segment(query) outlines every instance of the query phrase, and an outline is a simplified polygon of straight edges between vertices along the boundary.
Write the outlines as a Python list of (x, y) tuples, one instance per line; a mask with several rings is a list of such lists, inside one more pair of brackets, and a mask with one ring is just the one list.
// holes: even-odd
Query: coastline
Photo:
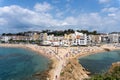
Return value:
[[(81, 57), (89, 56), (89, 55), (99, 54), (103, 52), (109, 52), (109, 51), (120, 50), (120, 47), (118, 47), (112, 44), (103, 45), (99, 47), (89, 47), (89, 48), (88, 47), (82, 47), (81, 50), (82, 50), (82, 48), (83, 48), (83, 52), (82, 51), (80, 53), (78, 53), (74, 56), (70, 58), (68, 60), (71, 59), (71, 60), (74, 60), (75, 59), (76, 60), (76, 63), (73, 62), (72, 64), (76, 65), (77, 64), (76, 68), (78, 66), (83, 66), (78, 61), (79, 58), (81, 58)], [(82, 75), (83, 74), (83, 76), (82, 76), (80, 78), (78, 77), (75, 79), (82, 80), (86, 78), (90, 78), (89, 74), (91, 73), (89, 71), (87, 71), (87, 69), (85, 69), (84, 67), (81, 67), (81, 69), (84, 69), (80, 71)], [(72, 78), (70, 78), (70, 80), (74, 80), (74, 79), (72, 79), (72, 78), (75, 78), (74, 76), (76, 76), (76, 75), (81, 76), (79, 75), (80, 74), (79, 71), (78, 74), (75, 75), (73, 74), (74, 76)], [(63, 71), (66, 69), (63, 69)], [(64, 80), (64, 79), (61, 79), (61, 80)], [(87, 49), (89, 49), (88, 51)], [(85, 52), (84, 50), (86, 50)], [(76, 71), (76, 73), (78, 72)], [(83, 73), (83, 71), (85, 72)], [(90, 49), (91, 49), (91, 50)], [(78, 65), (79, 64), (79, 65)], [(74, 71), (74, 70), (73, 70)], [(63, 77), (64, 78), (64, 77)], [(69, 80), (69, 79), (68, 80)]]
[(86, 79), (91, 78), (87, 75), (91, 73), (89, 72), (81, 65), (77, 59), (78, 58), (74, 58), (69, 60), (68, 61), (68, 62), (64, 68), (62, 70), (60, 75), (60, 77), (61, 75), (60, 80), (82, 80), (86, 78)]
[[(45, 75), (47, 71), (47, 75), (48, 75), (50, 80), (52, 80), (53, 72), (52, 74), (52, 69), (51, 68), (55, 67), (56, 61), (56, 59), (55, 58), (50, 56), (51, 55), (46, 55), (44, 51), (41, 49), (38, 49), (38, 46), (40, 48), (41, 46), (34, 45), (30, 44), (0, 44), (0, 47), (6, 47), (10, 48), (8, 47), (15, 48), (21, 48), (30, 50), (36, 52), (36, 53), (45, 57), (51, 60), (51, 61), (49, 62), (53, 64), (49, 64), (49, 68), (45, 71), (41, 72), (44, 74), (45, 72)], [(40, 75), (39, 73), (35, 73), (37, 74), (33, 74), (33, 76)], [(35, 48), (36, 48), (36, 49), (35, 50)]]
[[(77, 60), (78, 63), (78, 58), (90, 55), (99, 53), (104, 52), (105, 52), (105, 48), (109, 49), (110, 51), (115, 50), (119, 50), (120, 48), (120, 47), (116, 47), (112, 45), (111, 46), (109, 45), (103, 45), (100, 47), (79, 47), (81, 48), (75, 47), (60, 47), (58, 53), (56, 53), (56, 47), (45, 46), (41, 46), (30, 44), (0, 44), (0, 47), (14, 47), (27, 49), (37, 52), (37, 53), (46, 57), (50, 59), (52, 63), (50, 66), (52, 67), (48, 69), (50, 70), (47, 70), (47, 72), (49, 76), (50, 77), (46, 79), (51, 80), (59, 80), (61, 76), (60, 75), (63, 69), (65, 68), (69, 61), (70, 60), (74, 59)], [(87, 75), (87, 73), (82, 73), (83, 75)], [(81, 80), (83, 79), (82, 75), (81, 77)], [(84, 77), (86, 78), (90, 77), (88, 76)]]

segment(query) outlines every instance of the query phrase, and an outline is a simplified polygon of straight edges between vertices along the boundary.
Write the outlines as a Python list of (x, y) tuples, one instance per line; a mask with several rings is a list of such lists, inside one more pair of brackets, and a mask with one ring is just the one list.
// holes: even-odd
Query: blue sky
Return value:
[(72, 28), (73, 29), (86, 29), (92, 31), (92, 30), (96, 30), (100, 32), (107, 32), (120, 31), (120, 8), (120, 0), (0, 0), (0, 33), (7, 32), (16, 32), (32, 30), (39, 30), (48, 29), (55, 30)]

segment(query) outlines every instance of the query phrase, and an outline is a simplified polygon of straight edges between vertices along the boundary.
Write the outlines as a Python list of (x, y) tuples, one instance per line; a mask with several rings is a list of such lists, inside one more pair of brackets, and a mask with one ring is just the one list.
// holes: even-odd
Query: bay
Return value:
[(31, 76), (34, 75), (36, 73), (44, 71), (48, 69), (48, 64), (50, 63), (49, 59), (41, 55), (40, 55), (33, 51), (25, 49), (19, 48), (10, 48), (0, 47), (0, 80), (36, 80)]
[(113, 63), (119, 61), (120, 61), (120, 50), (114, 50), (116, 51), (104, 52), (100, 53), (87, 56), (79, 58), (79, 62), (82, 66), (93, 74), (103, 73), (107, 71), (110, 67), (112, 64)]

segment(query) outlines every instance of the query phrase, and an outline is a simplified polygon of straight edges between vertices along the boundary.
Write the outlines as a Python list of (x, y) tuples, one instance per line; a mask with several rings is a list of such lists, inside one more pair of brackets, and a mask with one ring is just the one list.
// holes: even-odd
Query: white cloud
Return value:
[[(109, 14), (109, 16), (104, 16), (104, 17), (99, 14), (101, 13), (90, 13), (82, 14), (77, 17), (74, 17), (66, 18), (65, 22), (67, 22), (67, 24), (73, 25), (77, 25), (79, 29), (84, 29), (93, 30), (104, 31), (108, 32), (109, 31), (119, 31), (120, 27), (119, 28), (120, 14), (119, 16), (120, 10), (119, 13), (115, 14)], [(74, 29), (76, 28), (75, 26)]]
[[(32, 30), (34, 27), (34, 29), (38, 29), (39, 27), (39, 29), (43, 28), (39, 26), (47, 26), (54, 25), (58, 24), (58, 21), (54, 19), (53, 18), (51, 14), (47, 13), (41, 13), (27, 9), (25, 9), (19, 6), (13, 5), (11, 6), (0, 7), (0, 25), (3, 25), (10, 30), (9, 31), (13, 30), (11, 29), (15, 29), (19, 31), (22, 30), (20, 31), (25, 30), (29, 30), (32, 26)], [(7, 21), (7, 25), (6, 23)]]
[[(94, 30), (103, 31), (107, 31), (120, 30), (119, 24), (120, 20), (120, 10), (115, 8), (109, 8), (103, 9), (102, 15), (104, 12), (108, 12), (108, 15), (104, 16), (101, 16), (101, 12), (95, 13), (83, 13), (78, 15), (77, 17), (71, 16), (66, 17), (59, 20), (59, 19), (54, 18), (55, 15), (50, 14), (49, 12), (44, 12), (46, 11), (46, 7), (45, 10), (39, 10), (42, 12), (38, 12), (34, 10), (30, 10), (16, 5), (14, 5), (10, 6), (0, 7), (0, 31), (3, 32), (15, 32), (26, 30), (35, 30), (48, 29), (63, 29), (70, 28), (77, 29), (75, 28), (82, 29)], [(58, 18), (59, 17), (62, 15), (64, 15), (64, 11), (63, 13), (58, 14)], [(4, 29), (3, 27), (4, 25)], [(55, 27), (56, 26), (58, 27)]]
[(61, 18), (63, 17), (64, 13), (62, 12), (57, 12), (56, 15), (56, 17)]
[(69, 25), (74, 25), (78, 24), (77, 21), (77, 17), (75, 20), (75, 17), (67, 17), (63, 22), (67, 23)]
[(70, 25), (66, 22), (63, 22), (61, 25), (63, 26), (68, 25)]
[(99, 0), (99, 3), (106, 3), (110, 2), (110, 0)]
[(41, 3), (37, 3), (34, 7), (35, 10), (41, 12), (46, 12), (52, 9), (52, 7), (49, 3), (45, 2)]
[(114, 7), (110, 7), (108, 8), (104, 8), (103, 7), (102, 12), (115, 12), (119, 10), (119, 8)]
[(0, 18), (0, 25), (3, 26), (5, 25), (3, 24), (7, 24), (7, 22), (4, 18)]
[(117, 15), (113, 13), (110, 14), (108, 14), (108, 16), (115, 17)]

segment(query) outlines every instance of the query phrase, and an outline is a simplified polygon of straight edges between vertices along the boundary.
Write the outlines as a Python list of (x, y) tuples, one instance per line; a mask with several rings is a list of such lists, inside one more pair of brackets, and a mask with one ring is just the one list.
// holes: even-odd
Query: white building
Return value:
[(87, 35), (82, 33), (76, 32), (75, 33), (76, 38), (72, 41), (72, 45), (87, 45), (88, 39)]
[(89, 35), (90, 37), (90, 44), (100, 44), (101, 42), (101, 35)]
[[(67, 34), (64, 36), (60, 36), (48, 35), (44, 37), (42, 33), (41, 38), (42, 40), (43, 38), (43, 45), (47, 45), (58, 46), (69, 46), (76, 45), (74, 46), (81, 45), (79, 46), (84, 45), (84, 46), (87, 45), (89, 42), (89, 36), (88, 36), (85, 34), (77, 32), (76, 32), (72, 34)], [(44, 38), (45, 38), (45, 39), (44, 40)]]
[(58, 41), (59, 42), (63, 40), (65, 38), (62, 36), (54, 36), (54, 41)]
[(109, 41), (108, 34), (103, 34), (99, 35), (101, 36), (101, 43), (108, 43)]
[(50, 41), (44, 41), (43, 40), (42, 45), (49, 45), (49, 46), (53, 43)]
[(69, 46), (69, 40), (67, 40), (63, 39), (60, 43), (60, 46)]
[(40, 33), (40, 40), (44, 41), (48, 41), (47, 40), (48, 36), (47, 38), (48, 34), (46, 33)]
[(60, 46), (60, 42), (57, 41), (53, 41), (51, 44), (51, 46)]
[(120, 33), (116, 32), (112, 32), (114, 33), (110, 33), (108, 37), (111, 44), (112, 43), (120, 43)]
[(8, 41), (12, 38), (9, 36), (2, 36), (1, 39), (1, 41), (8, 42), (10, 42)]
[(48, 35), (47, 38), (48, 41), (53, 41), (54, 39), (54, 35)]

